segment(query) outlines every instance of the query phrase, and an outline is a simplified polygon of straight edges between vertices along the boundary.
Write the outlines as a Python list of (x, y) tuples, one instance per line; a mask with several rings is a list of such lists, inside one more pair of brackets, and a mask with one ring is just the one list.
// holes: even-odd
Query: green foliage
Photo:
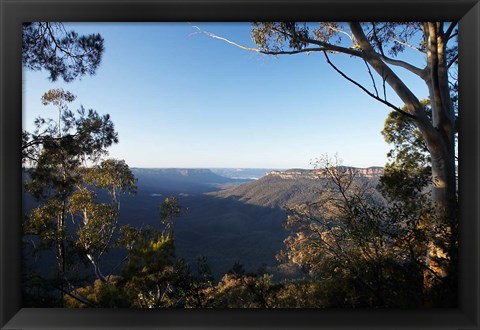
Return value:
[(127, 251), (127, 258), (126, 263), (122, 271), (122, 285), (129, 296), (133, 297), (132, 303), (132, 307), (154, 308), (155, 307), (172, 307), (173, 302), (169, 295), (174, 274), (173, 260), (174, 254), (174, 249), (173, 238), (164, 235), (160, 233), (155, 229), (151, 227), (147, 227), (143, 229), (138, 229), (127, 225), (120, 228), (120, 236), (116, 244), (125, 247)]
[(418, 34), (422, 32), (422, 27), (421, 22), (372, 22), (363, 24), (367, 31), (367, 36), (374, 49), (383, 54), (385, 49), (387, 49), (389, 55), (396, 56), (405, 51), (407, 47), (412, 47), (421, 52), (426, 52), (426, 41), (422, 38), (418, 38)]
[(281, 285), (273, 283), (271, 275), (267, 274), (246, 273), (242, 265), (236, 263), (231, 271), (223, 276), (222, 280), (217, 285), (212, 292), (214, 307), (221, 308), (272, 308), (277, 306), (277, 302), (276, 293), (280, 290)]
[(130, 297), (127, 297), (119, 285), (120, 277), (116, 276), (110, 276), (107, 283), (103, 282), (98, 279), (94, 281), (93, 285), (90, 285), (76, 289), (70, 294), (64, 296), (65, 302), (65, 306), (69, 308), (87, 308), (91, 307), (112, 308), (128, 308), (129, 306)]
[(178, 217), (181, 211), (181, 208), (176, 197), (166, 197), (162, 203), (159, 208), (160, 214), (160, 218), (161, 222), (165, 227), (164, 232), (168, 235), (173, 237), (173, 220)]
[[(269, 50), (278, 51), (282, 50), (285, 45), (293, 49), (303, 49), (307, 44), (306, 38), (307, 39), (309, 35), (309, 30), (306, 24), (301, 24), (293, 22), (263, 22), (261, 23), (257, 22), (253, 23), (252, 36), (253, 41), (264, 50)], [(278, 33), (278, 31), (282, 31), (282, 33)]]
[(132, 307), (152, 308), (165, 307), (178, 307), (183, 306), (190, 307), (202, 305), (205, 298), (202, 292), (207, 286), (211, 286), (212, 279), (210, 270), (204, 259), (199, 260), (199, 278), (193, 275), (188, 265), (182, 260), (174, 260), (175, 255), (173, 221), (179, 214), (181, 209), (176, 198), (170, 197), (165, 199), (160, 208), (162, 224), (166, 226), (162, 232), (152, 227), (147, 227), (139, 229), (128, 225), (122, 227), (116, 245), (125, 248), (127, 252), (126, 262), (122, 270), (122, 278), (121, 283), (127, 295), (132, 298), (130, 302)]
[(115, 202), (117, 201), (117, 198), (120, 193), (125, 193), (136, 194), (136, 180), (133, 174), (124, 160), (107, 159), (102, 161), (99, 165), (95, 165), (89, 168), (83, 168), (84, 172), (83, 175), (85, 183), (99, 188), (108, 190)]
[(58, 215), (62, 213), (62, 206), (59, 200), (51, 199), (47, 203), (36, 208), (28, 215), (24, 224), (24, 235), (35, 235), (37, 236), (48, 245), (53, 247), (57, 241), (65, 240), (65, 228), (59, 227), (58, 222)]
[[(213, 278), (205, 258), (199, 258), (196, 273), (192, 271), (189, 265), (183, 259), (175, 260), (175, 252), (173, 231), (166, 233), (152, 227), (136, 228), (129, 225), (120, 227), (120, 234), (116, 242), (116, 247), (123, 247), (127, 254), (120, 276), (116, 277), (107, 276), (106, 281), (96, 281), (93, 286), (88, 286), (75, 290), (73, 297), (68, 298), (68, 304), (72, 307), (86, 307), (85, 300), (97, 307), (124, 307), (147, 308), (172, 307), (209, 307), (209, 291), (213, 286)], [(74, 196), (78, 206), (92, 207), (89, 201), (93, 194), (83, 191)], [(172, 211), (166, 213), (171, 220), (180, 209), (176, 199), (166, 198), (166, 205), (173, 206)], [(86, 237), (90, 239), (95, 238), (93, 234), (87, 233)], [(84, 226), (84, 230), (88, 230), (88, 226)], [(77, 299), (79, 295), (82, 299)]]
[(212, 296), (212, 293), (214, 289), (213, 277), (209, 266), (205, 257), (199, 257), (197, 261), (196, 272), (193, 272), (190, 265), (186, 263), (182, 258), (178, 260), (175, 265), (175, 270), (174, 287), (176, 288), (177, 296), (177, 307), (194, 308), (203, 308), (214, 307), (215, 302)]
[(74, 192), (68, 201), (68, 210), (72, 217), (77, 217), (82, 223), (77, 232), (77, 244), (83, 251), (89, 255), (101, 255), (108, 247), (111, 237), (113, 233), (118, 216), (117, 211), (112, 205), (94, 202), (94, 193), (84, 188)]
[(161, 205), (160, 208), (160, 217), (163, 224), (178, 216), (180, 213), (181, 209), (179, 204), (177, 198), (173, 197), (167, 197)]
[(127, 278), (131, 274), (135, 274), (143, 271), (148, 273), (152, 273), (161, 271), (167, 266), (172, 265), (172, 259), (174, 256), (174, 251), (173, 238), (164, 235), (154, 228), (150, 227), (139, 229), (133, 227), (129, 225), (125, 225), (120, 228), (120, 235), (117, 241), (117, 246), (124, 246), (127, 251), (127, 262), (123, 272)]
[(100, 64), (104, 48), (104, 39), (98, 34), (93, 34), (86, 36), (80, 36), (74, 31), (67, 31), (62, 23), (48, 22), (29, 22), (22, 25), (22, 62), (23, 66), (31, 70), (38, 71), (44, 69), (50, 73), (49, 80), (56, 81), (60, 76), (65, 82), (69, 82), (86, 74), (93, 75)]
[[(38, 200), (53, 191), (63, 192), (68, 195), (66, 188), (75, 184), (75, 176), (71, 173), (86, 161), (96, 161), (107, 153), (105, 149), (118, 142), (118, 135), (115, 131), (113, 123), (108, 114), (101, 116), (95, 111), (91, 109), (87, 111), (82, 107), (75, 113), (69, 109), (68, 104), (74, 100), (74, 96), (70, 92), (66, 92), (61, 89), (47, 91), (42, 98), (44, 105), (54, 104), (60, 114), (58, 120), (48, 119), (40, 117), (35, 120), (35, 129), (33, 133), (23, 132), (22, 150), (23, 162), (31, 166), (31, 185), (28, 189)], [(43, 184), (35, 184), (35, 181), (41, 181)], [(51, 170), (56, 167), (56, 171)]]
[[(385, 122), (385, 126), (382, 132), (386, 142), (393, 145), (393, 149), (391, 149), (387, 155), (390, 161), (385, 166), (384, 174), (381, 178), (379, 187), (383, 193), (394, 199), (398, 199), (405, 200), (415, 198), (424, 198), (425, 193), (425, 189), (431, 182), (431, 166), (430, 155), (425, 140), (420, 132), (411, 119), (397, 112), (391, 112), (388, 116)], [(429, 105), (429, 100), (423, 100), (422, 103), (427, 114), (431, 117), (431, 109)]]
[[(88, 161), (97, 162), (106, 152), (106, 148), (119, 141), (109, 115), (101, 116), (91, 109), (87, 113), (82, 107), (76, 116), (67, 106), (75, 99), (74, 95), (61, 89), (54, 89), (45, 93), (42, 98), (43, 105), (54, 105), (59, 112), (58, 120), (39, 118), (35, 120), (36, 130), (32, 133), (24, 132), (23, 139), (24, 162), (32, 166), (27, 169), (29, 176), (24, 188), (40, 203), (26, 218), (24, 224), (24, 235), (32, 235), (39, 240), (39, 248), (47, 247), (54, 250), (57, 263), (57, 279), (61, 282), (54, 289), (65, 293), (66, 285), (70, 286), (75, 275), (79, 256), (89, 260), (93, 266), (97, 277), (104, 282), (106, 281), (100, 270), (100, 258), (108, 249), (117, 224), (119, 207), (116, 199), (118, 194), (124, 192), (135, 193), (135, 178), (124, 161), (104, 160), (98, 165), (88, 168), (82, 165)], [(107, 189), (112, 195), (112, 203), (97, 203), (94, 189)], [(71, 217), (71, 224), (66, 220), (69, 213)]]

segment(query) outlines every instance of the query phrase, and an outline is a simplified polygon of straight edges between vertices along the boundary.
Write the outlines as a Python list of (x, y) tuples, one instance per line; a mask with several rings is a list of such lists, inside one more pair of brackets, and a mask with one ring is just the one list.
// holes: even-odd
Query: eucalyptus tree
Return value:
[[(37, 236), (42, 244), (54, 250), (56, 259), (58, 287), (62, 295), (67, 293), (71, 288), (68, 276), (70, 266), (75, 266), (70, 259), (73, 255), (86, 255), (94, 266), (97, 277), (104, 280), (99, 269), (99, 258), (108, 249), (117, 221), (119, 204), (117, 199), (120, 192), (135, 192), (135, 180), (127, 165), (123, 161), (105, 160), (98, 165), (90, 166), (99, 162), (107, 153), (107, 148), (119, 140), (109, 115), (100, 115), (92, 109), (86, 111), (82, 106), (75, 114), (68, 105), (75, 100), (75, 95), (61, 89), (54, 89), (45, 93), (42, 98), (44, 106), (53, 105), (58, 112), (57, 119), (38, 117), (35, 121), (35, 130), (31, 133), (24, 130), (23, 139), (23, 161), (28, 175), (25, 186), (26, 191), (34, 197), (38, 205), (28, 214), (24, 223), (24, 234)], [(112, 203), (98, 203), (95, 198), (95, 189), (107, 189), (112, 196)], [(72, 215), (72, 221), (77, 225), (76, 232), (74, 227), (67, 224), (68, 214)]]
[(176, 197), (166, 197), (162, 203), (159, 207), (160, 217), (160, 221), (164, 228), (163, 233), (170, 237), (174, 237), (174, 227), (173, 223), (175, 219), (180, 215), (181, 211), (181, 207)]
[[(432, 197), (436, 208), (436, 216), (445, 227), (455, 227), (457, 220), (457, 203), (455, 153), (455, 134), (457, 130), (455, 121), (456, 109), (455, 105), (457, 92), (458, 34), (457, 22), (404, 22), (400, 23), (386, 22), (356, 22), (340, 23), (336, 22), (310, 23), (286, 22), (254, 22), (251, 31), (252, 38), (258, 48), (240, 45), (232, 41), (205, 31), (200, 32), (247, 50), (274, 56), (304, 54), (320, 54), (333, 70), (371, 97), (411, 120), (422, 136), (428, 151), (431, 162)], [(446, 259), (455, 263), (455, 252), (445, 250), (436, 243), (436, 237), (432, 235), (426, 256), (432, 268), (436, 268), (441, 277), (447, 277), (451, 272), (445, 264), (441, 265), (435, 260)], [(352, 78), (335, 64), (333, 58), (342, 54), (359, 60), (358, 64), (365, 68), (366, 76), (373, 87), (369, 88)], [(421, 80), (427, 88), (429, 96), (431, 112), (430, 116), (421, 101), (421, 97), (400, 74), (401, 69)], [(412, 50), (424, 58), (419, 64), (404, 55), (407, 50)], [(403, 109), (386, 96), (392, 91), (406, 107)], [(427, 287), (433, 285), (434, 279), (427, 276), (424, 283)]]
[(93, 109), (86, 110), (82, 105), (75, 113), (69, 107), (76, 97), (71, 93), (60, 88), (47, 91), (42, 97), (41, 101), (44, 106), (52, 105), (57, 111), (57, 119), (40, 117), (35, 118), (33, 132), (23, 131), (22, 140), (22, 159), (25, 164), (32, 164), (41, 165), (43, 161), (42, 157), (57, 153), (72, 162), (72, 166), (77, 166), (88, 161), (96, 161), (106, 154), (106, 149), (118, 141), (118, 135), (109, 114), (101, 115)]
[[(128, 166), (123, 160), (105, 159), (100, 164), (89, 167), (84, 167), (77, 170), (82, 180), (76, 185), (76, 189), (68, 199), (68, 212), (71, 214), (72, 222), (79, 222), (77, 226), (77, 231), (78, 237), (76, 242), (81, 248), (94, 268), (95, 276), (104, 283), (108, 280), (102, 273), (100, 267), (100, 261), (102, 256), (108, 251), (112, 244), (112, 240), (117, 227), (120, 208), (119, 194), (124, 193), (136, 194), (136, 180)], [(111, 203), (99, 202), (96, 195), (95, 190), (106, 190), (109, 194), (111, 199)]]

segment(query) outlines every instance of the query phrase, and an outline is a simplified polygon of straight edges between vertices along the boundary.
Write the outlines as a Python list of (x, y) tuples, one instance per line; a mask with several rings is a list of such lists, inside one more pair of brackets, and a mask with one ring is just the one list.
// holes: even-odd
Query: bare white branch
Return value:
[(228, 39), (214, 34), (210, 32), (205, 31), (201, 29), (197, 26), (191, 26), (194, 28), (198, 30), (198, 32), (194, 34), (203, 34), (215, 39), (221, 40), (242, 49), (255, 52), (262, 53), (262, 51), (261, 50), (257, 48), (249, 47), (242, 45)]

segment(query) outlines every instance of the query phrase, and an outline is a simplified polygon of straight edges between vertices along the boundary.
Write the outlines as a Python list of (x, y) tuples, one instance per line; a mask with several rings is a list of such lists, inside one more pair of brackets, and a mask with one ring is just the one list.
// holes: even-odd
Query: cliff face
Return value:
[[(321, 170), (290, 169), (286, 171), (271, 171), (267, 175), (280, 177), (280, 178), (289, 180), (298, 179), (312, 179), (324, 177)], [(344, 170), (350, 172), (355, 172), (358, 176), (362, 177), (371, 178), (375, 178), (380, 177), (383, 173), (383, 167), (353, 168), (355, 167), (340, 167), (340, 170)]]
[(383, 167), (370, 167), (368, 168), (360, 168), (356, 170), (358, 170), (360, 175), (364, 177), (378, 177), (382, 176), (384, 171)]

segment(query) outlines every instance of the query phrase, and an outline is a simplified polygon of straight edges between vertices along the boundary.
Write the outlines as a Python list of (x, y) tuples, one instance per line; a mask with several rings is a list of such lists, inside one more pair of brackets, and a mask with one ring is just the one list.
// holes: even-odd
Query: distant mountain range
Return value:
[[(284, 179), (299, 179), (310, 178), (314, 179), (324, 177), (323, 171), (318, 169), (311, 170), (301, 169), (291, 169), (284, 171), (273, 171), (266, 173), (269, 175), (278, 176)], [(340, 166), (339, 169), (344, 170), (350, 173), (356, 173), (360, 177), (367, 177), (371, 178), (380, 177), (383, 173), (383, 167), (378, 167), (358, 168), (354, 167)]]

